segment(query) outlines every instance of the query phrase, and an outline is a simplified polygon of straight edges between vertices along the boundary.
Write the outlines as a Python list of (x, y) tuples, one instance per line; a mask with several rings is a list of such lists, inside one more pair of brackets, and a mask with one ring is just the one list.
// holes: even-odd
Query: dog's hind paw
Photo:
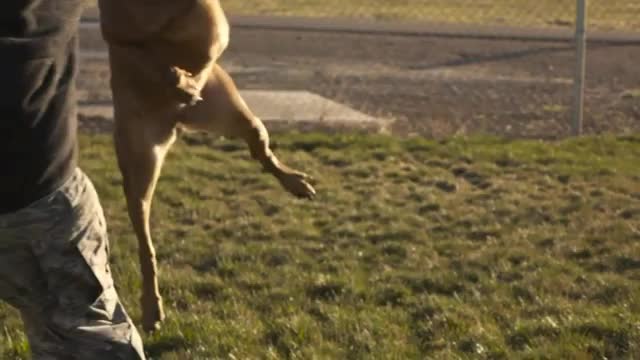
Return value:
[(161, 323), (165, 320), (165, 315), (163, 307), (162, 298), (158, 296), (158, 299), (144, 299), (142, 302), (143, 307), (142, 310), (142, 325), (144, 332), (151, 333), (160, 329), (161, 327)]

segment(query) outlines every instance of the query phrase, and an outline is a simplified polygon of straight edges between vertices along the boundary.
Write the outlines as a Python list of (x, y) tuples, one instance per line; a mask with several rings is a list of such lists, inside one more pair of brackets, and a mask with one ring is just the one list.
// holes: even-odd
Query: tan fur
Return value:
[(207, 131), (229, 137), (243, 139), (248, 145), (252, 157), (262, 164), (263, 168), (275, 176), (286, 190), (299, 197), (310, 198), (316, 193), (304, 174), (290, 169), (280, 163), (269, 147), (269, 136), (263, 124), (250, 110), (242, 99), (231, 78), (217, 63), (229, 40), (229, 26), (218, 0), (157, 0), (152, 2), (125, 0), (100, 0), (101, 18), (103, 35), (109, 45), (110, 65), (112, 73), (111, 84), (114, 102), (115, 124), (114, 139), (119, 167), (123, 176), (124, 188), (130, 219), (139, 242), (139, 257), (143, 281), (142, 297), (143, 327), (147, 332), (157, 329), (164, 316), (157, 278), (157, 266), (149, 222), (152, 199), (165, 156), (174, 142), (178, 127)]

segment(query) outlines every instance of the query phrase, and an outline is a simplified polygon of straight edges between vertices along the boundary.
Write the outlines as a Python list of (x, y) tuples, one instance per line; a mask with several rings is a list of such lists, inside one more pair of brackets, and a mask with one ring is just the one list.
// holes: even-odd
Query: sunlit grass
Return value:
[[(634, 359), (640, 357), (640, 215), (639, 138), (592, 137), (555, 143), (487, 138), (455, 139), (439, 142), (378, 136), (343, 135), (339, 136), (289, 134), (275, 137), (276, 152), (287, 162), (314, 175), (319, 195), (313, 203), (294, 199), (284, 194), (277, 183), (250, 161), (244, 144), (194, 136), (179, 142), (167, 161), (153, 208), (153, 228), (160, 264), (160, 281), (169, 317), (163, 330), (144, 339), (152, 359), (215, 359), (222, 358), (379, 359), (530, 358), (575, 359), (589, 358)], [(127, 219), (109, 136), (86, 136), (81, 136), (82, 166), (94, 181), (102, 199), (110, 229), (113, 268), (119, 291), (133, 318), (138, 323), (140, 286), (135, 241)], [(0, 305), (0, 359), (23, 359), (26, 351), (25, 339), (15, 312)]]

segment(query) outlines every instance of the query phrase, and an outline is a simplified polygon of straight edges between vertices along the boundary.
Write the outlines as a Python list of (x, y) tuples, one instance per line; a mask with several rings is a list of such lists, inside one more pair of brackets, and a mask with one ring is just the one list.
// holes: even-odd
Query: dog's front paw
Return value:
[(173, 93), (174, 93), (180, 102), (185, 103), (189, 105), (193, 105), (202, 100), (201, 93), (201, 87), (195, 76), (184, 70), (174, 66), (170, 68), (169, 80), (171, 84)]
[(305, 198), (310, 199), (315, 198), (316, 192), (312, 185), (307, 181), (310, 180), (308, 175), (301, 172), (286, 169), (277, 177), (283, 187), (289, 192), (295, 196), (301, 198)]

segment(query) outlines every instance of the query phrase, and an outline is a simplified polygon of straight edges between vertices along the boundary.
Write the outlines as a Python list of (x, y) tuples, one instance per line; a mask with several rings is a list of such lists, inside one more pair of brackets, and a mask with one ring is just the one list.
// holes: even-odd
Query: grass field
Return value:
[[(435, 22), (468, 23), (490, 25), (568, 26), (575, 21), (576, 0), (462, 0), (458, 1), (446, 0), (426, 0), (404, 1), (370, 0), (223, 0), (222, 4), (227, 11), (236, 14), (253, 14), (319, 16), (352, 16), (387, 20), (400, 19), (425, 20)], [(589, 1), (589, 16), (591, 25), (603, 29), (640, 29), (640, 2), (625, 0)]]
[[(354, 135), (334, 136), (296, 134), (276, 136), (275, 145), (282, 158), (314, 175), (319, 195), (312, 203), (286, 197), (269, 175), (260, 173), (242, 144), (193, 136), (181, 141), (170, 156), (155, 199), (153, 222), (168, 318), (164, 329), (144, 339), (152, 359), (616, 359), (640, 359), (640, 175), (638, 168), (640, 137), (596, 137), (553, 143), (476, 138), (434, 142), (426, 140)], [(110, 228), (113, 268), (120, 293), (136, 322), (140, 315), (137, 303), (140, 286), (136, 262), (135, 241), (128, 224), (109, 136), (82, 136), (82, 165), (93, 179), (102, 198)], [(27, 347), (16, 313), (0, 304), (0, 359), (23, 359)]]

